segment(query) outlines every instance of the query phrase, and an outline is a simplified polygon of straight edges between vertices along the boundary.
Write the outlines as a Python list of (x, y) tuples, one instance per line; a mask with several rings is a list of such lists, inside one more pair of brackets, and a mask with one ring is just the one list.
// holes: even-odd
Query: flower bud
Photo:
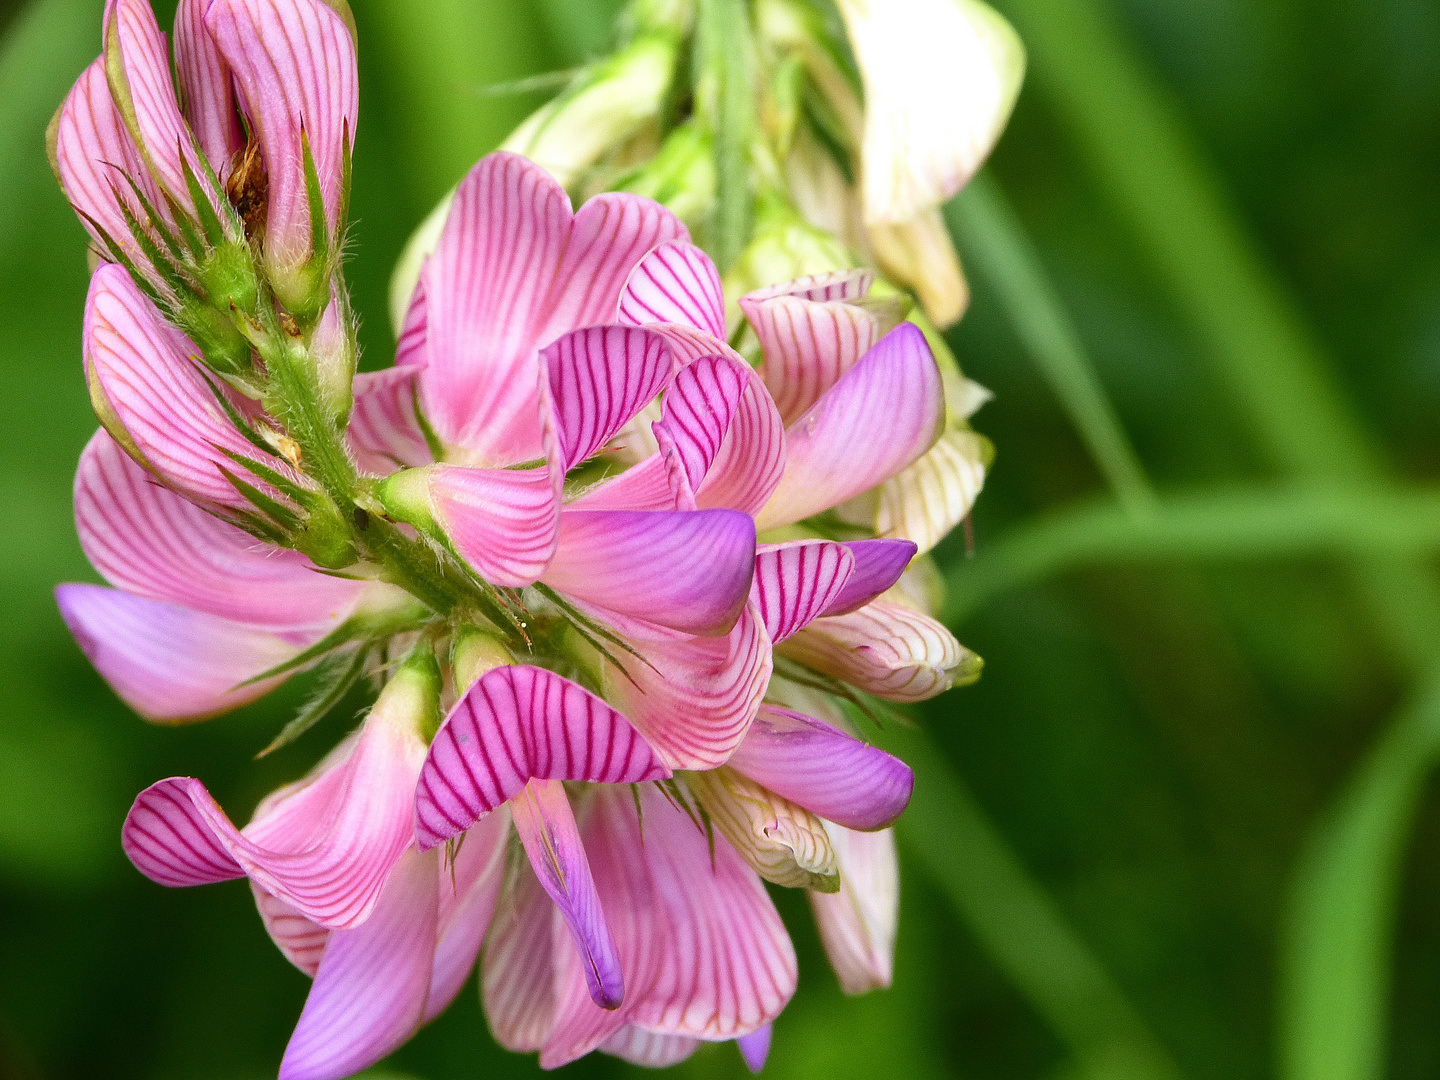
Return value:
[(727, 317), (733, 325), (739, 316), (738, 297), (776, 283), (853, 267), (856, 261), (835, 236), (807, 222), (781, 197), (771, 194), (757, 201), (754, 237), (724, 277), (724, 291), (727, 298)]
[(716, 198), (716, 178), (712, 136), (692, 122), (686, 122), (668, 136), (653, 160), (614, 183), (614, 189), (650, 198), (664, 205), (693, 230), (698, 229), (709, 217)]
[(452, 649), (452, 663), (456, 693), (462, 695), (480, 678), (495, 668), (514, 663), (515, 658), (503, 643), (487, 631), (467, 626), (457, 632)]
[(441, 703), (442, 677), (434, 652), (427, 644), (417, 647), (395, 670), (372, 708), (370, 722), (387, 722), (403, 732), (416, 734), (427, 744), (432, 739), (442, 720)]

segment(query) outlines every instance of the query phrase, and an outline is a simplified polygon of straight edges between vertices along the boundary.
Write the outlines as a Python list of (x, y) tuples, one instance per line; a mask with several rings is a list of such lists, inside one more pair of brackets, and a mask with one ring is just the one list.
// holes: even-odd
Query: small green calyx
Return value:
[(332, 570), (340, 570), (352, 566), (360, 559), (353, 540), (351, 525), (329, 499), (317, 498), (293, 539), (293, 545), (319, 567)]
[(276, 298), (304, 333), (318, 325), (331, 301), (331, 266), (328, 257), (312, 257), (298, 266), (291, 268), (271, 267), (269, 280)]
[(408, 524), (431, 536), (442, 536), (443, 532), (436, 521), (433, 502), (430, 495), (429, 482), (434, 467), (426, 466), (398, 471), (375, 485), (372, 494), (384, 509), (386, 515), (394, 520)]
[(233, 318), (226, 313), (203, 301), (193, 298), (188, 298), (180, 303), (174, 317), (176, 322), (199, 348), (206, 366), (222, 376), (247, 376), (253, 372), (253, 352), (250, 340)]
[(427, 744), (432, 740), (442, 721), (441, 696), (443, 676), (433, 648), (427, 643), (422, 643), (411, 652), (394, 672), (377, 702), (374, 710), (392, 721), (413, 728)]
[(208, 251), (196, 270), (196, 278), (215, 308), (222, 310), (234, 310), (253, 318), (259, 309), (260, 285), (250, 248), (232, 241), (224, 241)]

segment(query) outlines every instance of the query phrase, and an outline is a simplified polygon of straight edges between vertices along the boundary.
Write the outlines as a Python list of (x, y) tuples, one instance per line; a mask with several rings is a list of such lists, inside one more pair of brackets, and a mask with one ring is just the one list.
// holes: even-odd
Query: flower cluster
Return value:
[(314, 983), (280, 1068), (286, 1080), (344, 1078), (390, 1053), (452, 1001), (480, 957), (485, 1010), (496, 1039), (553, 1067), (597, 1049), (648, 1065), (675, 1063), (705, 1041), (734, 1040), (756, 1070), (797, 980), (794, 951), (763, 883), (807, 889), (827, 951), (847, 992), (888, 984), (898, 888), (891, 826), (911, 795), (910, 769), (862, 739), (849, 709), (870, 697), (917, 702), (978, 675), (978, 660), (929, 614), (925, 551), (967, 513), (984, 472), (955, 401), (977, 392), (942, 366), (897, 299), (872, 299), (873, 271), (841, 269), (747, 292), (729, 316), (721, 276), (677, 213), (633, 192), (597, 194), (576, 211), (562, 184), (528, 157), (498, 152), (472, 169), (411, 263), (394, 366), (357, 376), (355, 332), (340, 265), (356, 113), (354, 30), (342, 0), (180, 0), (175, 36), (176, 92), (166, 40), (145, 0), (107, 0), (102, 55), (81, 77), (51, 126), (57, 177), (91, 235), (96, 264), (84, 315), (85, 376), (102, 426), (83, 454), (75, 484), (77, 526), (88, 558), (111, 586), (61, 585), (57, 601), (80, 645), (119, 696), (150, 721), (175, 724), (219, 715), (310, 669), (317, 690), (273, 746), (294, 740), (365, 679), (379, 688), (365, 720), (306, 777), (271, 794), (238, 829), (196, 778), (167, 778), (140, 793), (123, 827), (123, 848), (142, 873), (169, 887), (248, 878), (271, 939)]

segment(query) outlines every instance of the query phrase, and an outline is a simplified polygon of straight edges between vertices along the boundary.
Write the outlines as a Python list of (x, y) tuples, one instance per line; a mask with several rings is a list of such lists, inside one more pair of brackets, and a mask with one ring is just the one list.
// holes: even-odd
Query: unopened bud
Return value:
[(711, 136), (691, 121), (679, 127), (667, 137), (656, 156), (647, 164), (627, 175), (615, 184), (615, 189), (652, 199), (662, 204), (693, 229), (708, 219), (716, 199), (716, 171)]
[(452, 650), (452, 663), (456, 693), (463, 695), (479, 678), (498, 667), (515, 663), (514, 657), (503, 643), (486, 631), (468, 625), (457, 632)]
[(422, 532), (434, 536), (440, 533), (429, 482), (434, 467), (425, 466), (401, 470), (380, 481), (373, 489), (373, 495), (384, 508), (386, 515), (394, 520), (408, 524)]
[(372, 721), (388, 722), (408, 732), (413, 732), (427, 743), (432, 739), (442, 720), (441, 703), (442, 676), (434, 652), (428, 645), (420, 645), (394, 671), (372, 709)]

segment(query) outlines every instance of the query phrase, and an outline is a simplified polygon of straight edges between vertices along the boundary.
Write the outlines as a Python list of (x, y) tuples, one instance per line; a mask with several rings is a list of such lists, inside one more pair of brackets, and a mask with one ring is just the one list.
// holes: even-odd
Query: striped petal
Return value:
[(780, 886), (833, 892), (839, 888), (837, 864), (822, 822), (810, 811), (774, 793), (727, 766), (688, 775), (688, 785), (706, 811), (708, 817), (741, 856), (764, 879)]
[(501, 587), (523, 587), (538, 580), (556, 550), (559, 524), (559, 471), (548, 467), (525, 469), (486, 469), (438, 465), (428, 474), (428, 490), (436, 518), (459, 555), (485, 580)]
[(879, 340), (883, 328), (878, 314), (849, 302), (864, 296), (873, 281), (874, 271), (850, 270), (796, 281), (747, 294), (738, 303), (761, 343), (764, 380), (786, 425), (794, 423)]
[[(169, 486), (192, 500), (247, 510), (250, 505), (225, 478), (221, 468), (237, 473), (245, 472), (226, 452), (252, 460), (261, 453), (234, 428), (215, 399), (215, 391), (198, 371), (199, 350), (187, 337), (168, 325), (122, 267), (111, 264), (100, 267), (92, 277), (85, 315), (83, 344), (86, 369), (100, 420), (123, 447)], [(267, 464), (299, 480), (287, 467), (273, 459)], [(254, 486), (274, 492), (258, 479)]]
[(682, 239), (658, 245), (636, 266), (619, 299), (620, 321), (635, 325), (672, 323), (698, 330), (723, 343), (727, 336), (722, 285), (719, 274), (710, 258), (696, 246)]
[(863, 198), (867, 222), (901, 222), (949, 199), (977, 171), (1000, 135), (1018, 93), (1024, 66), (1023, 48), (1014, 31), (997, 13), (975, 0), (838, 0), (865, 89), (865, 121), (861, 154)]
[(914, 541), (920, 553), (928, 552), (969, 514), (985, 480), (991, 450), (985, 438), (970, 430), (952, 428), (947, 431), (924, 456), (880, 486), (875, 522), (879, 535)]
[(684, 638), (654, 634), (646, 641), (632, 634), (631, 641), (643, 661), (623, 653), (615, 653), (630, 678), (615, 680), (607, 692), (654, 749), (661, 760), (672, 769), (708, 769), (724, 763), (742, 739), (756, 712), (772, 670), (770, 642), (754, 605), (747, 605), (733, 629), (724, 638)]
[(103, 237), (107, 235), (141, 266), (146, 259), (132, 235), (121, 208), (126, 205), (137, 220), (144, 220), (144, 210), (131, 192), (125, 178), (131, 177), (154, 206), (161, 199), (113, 102), (106, 76), (103, 56), (86, 68), (67, 96), (54, 121), (53, 137), (54, 168), (67, 198), (79, 215), (97, 250), (110, 257)]
[(626, 1000), (621, 1009), (609, 1014), (593, 1006), (574, 961), (564, 956), (560, 970), (560, 1004), (556, 1024), (541, 1053), (541, 1067), (552, 1068), (576, 1058), (614, 1037), (627, 1023), (661, 1034), (706, 1040), (732, 1039), (753, 1032), (776, 1018), (793, 993), (797, 977), (794, 949), (760, 880), (722, 836), (714, 836), (713, 851), (706, 831), (673, 805), (651, 784), (638, 791), (643, 823), (631, 792), (609, 790), (597, 793), (583, 832), (600, 898), (611, 918), (626, 982)]
[(245, 140), (234, 95), (230, 72), (221, 53), (204, 25), (204, 11), (211, 0), (181, 0), (177, 8), (174, 34), (175, 66), (181, 87), (185, 116), (201, 149), (221, 180), (227, 179), (232, 157), (244, 148)]
[(779, 642), (789, 637), (834, 605), (841, 596), (856, 566), (856, 558), (844, 544), (822, 540), (800, 540), (781, 544), (761, 545), (755, 557), (755, 572), (751, 595), (772, 642)]
[(761, 531), (797, 522), (827, 509), (894, 476), (926, 453), (939, 436), (944, 422), (944, 397), (940, 374), (922, 331), (908, 322), (896, 328), (862, 358), (786, 433), (784, 477), (757, 519)]
[(896, 584), (917, 553), (915, 544), (908, 540), (878, 539), (848, 542), (844, 544), (855, 559), (854, 568), (843, 587), (821, 614), (829, 616), (846, 614), (861, 607)]
[(358, 82), (354, 39), (341, 16), (323, 0), (293, 0), (284, 4), (266, 0), (225, 0), (208, 5), (203, 21), (230, 72), (238, 101), (260, 146), (266, 174), (265, 251), (272, 270), (294, 270), (308, 259), (312, 251), (311, 218), (302, 146), (302, 132), (315, 164), (328, 227), (333, 237), (341, 208), (345, 161), (353, 146), (358, 116)]
[(270, 894), (252, 880), (251, 887), (262, 922), (268, 935), (287, 960), (312, 979), (318, 968), (330, 931), (307, 918), (286, 902)]
[(896, 930), (898, 921), (899, 877), (893, 831), (856, 832), (832, 825), (828, 830), (840, 864), (841, 890), (833, 894), (811, 892), (809, 896), (823, 946), (844, 992), (853, 995), (890, 987)]
[(756, 558), (753, 520), (747, 515), (727, 510), (691, 511), (614, 511), (566, 510), (561, 513), (558, 549), (540, 580), (563, 593), (588, 603), (686, 633), (709, 636), (725, 635), (732, 629), (749, 594)]
[(487, 1020), (497, 1043), (516, 1053), (531, 1053), (540, 1050), (553, 1025), (557, 1003), (556, 958), (574, 950), (558, 939), (564, 932), (557, 906), (547, 897), (527, 862), (512, 876), (498, 902), (482, 960), (482, 997)]
[(913, 788), (913, 773), (904, 762), (820, 720), (768, 704), (762, 706), (743, 743), (728, 762), (728, 767), (825, 819), (855, 830), (871, 831), (890, 826), (906, 808)]
[(432, 461), (432, 455), (416, 413), (417, 387), (417, 370), (412, 366), (398, 366), (377, 372), (357, 374), (354, 380), (354, 402), (346, 435), (347, 445), (362, 471), (378, 475), (387, 475), (399, 467), (426, 465)]
[(424, 1020), (428, 1023), (445, 1010), (458, 994), (475, 965), (480, 949), (491, 923), (507, 862), (509, 827), (509, 816), (503, 812), (490, 815), (470, 830), (456, 850), (453, 863), (447, 865), (442, 859), (439, 869), (439, 889), (434, 964)]
[(425, 748), (412, 724), (398, 722), (381, 700), (369, 716), (360, 736), (326, 761), (309, 778), (269, 798), (243, 832), (236, 829), (198, 779), (174, 778), (154, 784), (136, 799), (122, 831), (123, 848), (139, 870), (160, 884), (178, 888), (245, 876), (313, 922), (331, 929), (347, 929), (363, 923), (373, 910), (390, 869), (411, 840), (414, 788)]
[(880, 697), (898, 701), (922, 701), (978, 677), (982, 661), (958, 642), (946, 627), (931, 617), (897, 603), (879, 600), (847, 615), (819, 619), (776, 648), (784, 655)]
[(664, 339), (644, 329), (624, 326), (597, 326), (570, 332), (542, 350), (555, 410), (557, 435), (567, 471), (601, 450), (642, 408), (659, 394), (674, 368), (673, 356)]
[(81, 544), (89, 561), (110, 583), (133, 594), (181, 606), (216, 617), (274, 630), (319, 628), (322, 633), (339, 625), (354, 607), (366, 585), (318, 574), (302, 554), (265, 545), (158, 484), (102, 430), (93, 437), (82, 454), (75, 482), (75, 515)]
[(573, 221), (568, 196), (541, 168), (515, 155), (495, 153), (481, 160), (460, 185), (437, 249), (426, 264), (421, 277), (426, 308), (426, 366), (422, 381), (422, 407), (444, 442), (468, 449), (482, 465), (508, 465), (537, 458), (543, 453), (538, 423), (540, 366), (537, 351), (548, 314), (546, 301), (565, 252)]
[(396, 863), (369, 918), (357, 928), (333, 931), (329, 936), (314, 981), (280, 1066), (279, 1080), (343, 1080), (391, 1053), (411, 1037), (424, 1019), (436, 939), (437, 888), (436, 855), (408, 851)]
[(632, 1025), (627, 1025), (616, 1032), (599, 1045), (598, 1050), (644, 1068), (667, 1068), (688, 1059), (700, 1047), (700, 1040), (683, 1036), (660, 1034)]
[(556, 780), (532, 780), (511, 800), (511, 812), (518, 833), (536, 877), (565, 920), (578, 953), (588, 992), (595, 1004), (608, 1011), (619, 1007), (624, 997), (624, 985), (614, 942), (601, 906), (575, 818), (562, 783)]
[(269, 692), (279, 680), (241, 687), (243, 682), (294, 656), (308, 641), (293, 642), (275, 634), (168, 603), (135, 596), (123, 591), (85, 584), (64, 584), (56, 588), (56, 598), (62, 617), (84, 653), (117, 695), (145, 719), (158, 723), (179, 723), (205, 719), (232, 710)]
[(518, 794), (532, 778), (625, 784), (667, 776), (668, 771), (624, 717), (588, 691), (552, 672), (530, 666), (506, 666), (494, 670), (479, 679), (452, 711), (436, 735), (425, 760), (415, 798), (416, 836), (425, 850), (462, 832), (488, 813)]
[[(112, 94), (122, 105), (122, 115), (128, 115), (140, 155), (160, 188), (190, 213), (195, 209), (182, 167), (183, 159), (197, 177), (205, 175), (205, 168), (177, 101), (166, 39), (147, 0), (108, 0), (106, 11), (106, 49)], [(151, 204), (169, 221), (173, 215), (163, 199)]]

